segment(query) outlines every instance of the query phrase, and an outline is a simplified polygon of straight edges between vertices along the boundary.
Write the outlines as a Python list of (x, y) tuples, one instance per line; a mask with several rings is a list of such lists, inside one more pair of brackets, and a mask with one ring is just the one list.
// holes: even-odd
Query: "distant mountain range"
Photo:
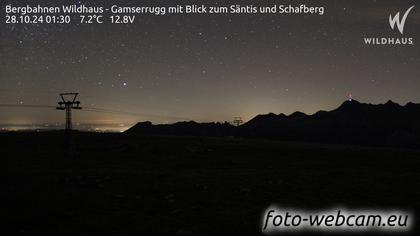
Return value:
[(276, 140), (333, 143), (395, 146), (414, 147), (420, 147), (420, 104), (409, 103), (403, 106), (391, 101), (376, 105), (363, 103), (353, 100), (344, 102), (340, 107), (331, 111), (319, 111), (311, 116), (297, 111), (290, 115), (269, 113), (264, 115), (258, 115), (243, 125), (236, 127), (228, 123), (199, 123), (192, 121), (169, 124), (154, 125), (150, 122), (140, 122), (125, 132), (129, 134), (164, 135), (178, 135), (218, 137), (227, 136), (249, 138), (276, 139)]

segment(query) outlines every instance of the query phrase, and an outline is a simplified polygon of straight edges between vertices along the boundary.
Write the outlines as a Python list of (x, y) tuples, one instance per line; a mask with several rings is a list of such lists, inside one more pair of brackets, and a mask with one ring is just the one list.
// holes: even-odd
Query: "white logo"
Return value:
[(390, 14), (389, 18), (389, 22), (392, 29), (394, 30), (395, 24), (397, 24), (397, 27), (400, 33), (403, 34), (405, 22), (407, 17), (410, 12), (415, 6), (414, 5), (407, 10), (401, 20), (400, 17), (400, 12), (397, 13), (393, 18), (391, 14)]
[[(404, 45), (408, 46), (411, 45), (415, 45), (415, 41), (413, 37), (405, 37), (403, 36), (397, 37), (389, 36), (375, 37), (375, 35), (372, 36), (366, 36), (363, 38), (364, 42), (365, 45), (378, 46), (384, 46), (382, 45), (393, 46)], [(398, 29), (402, 36), (404, 34), (404, 29), (406, 20), (409, 14), (413, 9), (415, 6), (413, 5), (406, 11), (402, 17), (401, 19), (399, 11), (395, 16), (389, 15), (389, 22), (390, 26), (394, 31), (396, 25)]]

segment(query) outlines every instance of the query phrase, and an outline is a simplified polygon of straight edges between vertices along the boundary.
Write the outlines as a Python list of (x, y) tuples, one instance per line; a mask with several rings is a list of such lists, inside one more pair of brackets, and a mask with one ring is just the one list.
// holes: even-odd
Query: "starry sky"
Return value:
[[(230, 121), (237, 116), (247, 120), (258, 114), (271, 112), (289, 114), (297, 110), (310, 114), (320, 110), (336, 109), (350, 94), (358, 101), (372, 103), (383, 103), (390, 99), (399, 103), (420, 102), (419, 46), (365, 46), (362, 37), (401, 37), (400, 33), (391, 29), (388, 22), (389, 15), (404, 12), (417, 1), (408, 0), (242, 1), (153, 1), (154, 5), (197, 4), (203, 3), (208, 5), (253, 4), (260, 7), (263, 3), (276, 4), (306, 4), (312, 6), (323, 6), (327, 9), (324, 15), (240, 14), (208, 15), (136, 15), (136, 23), (119, 25), (105, 24), (4, 24), (5, 5), (10, 3), (16, 6), (33, 5), (88, 4), (94, 1), (17, 1), (5, 0), (0, 3), (2, 11), (0, 34), (0, 104), (33, 104), (55, 106), (59, 99), (58, 94), (62, 92), (80, 92), (79, 99), (83, 107), (112, 110), (124, 112), (103, 112), (75, 111), (74, 118), (77, 123), (100, 125), (111, 124), (127, 127), (139, 121), (150, 120), (155, 123), (167, 123), (179, 120), (214, 121)], [(0, 107), (0, 124), (33, 124), (46, 123), (63, 124), (64, 112), (49, 108), (12, 108)], [(420, 45), (420, 3), (408, 16), (403, 37), (411, 37)], [(142, 1), (95, 1), (95, 5), (141, 5)]]

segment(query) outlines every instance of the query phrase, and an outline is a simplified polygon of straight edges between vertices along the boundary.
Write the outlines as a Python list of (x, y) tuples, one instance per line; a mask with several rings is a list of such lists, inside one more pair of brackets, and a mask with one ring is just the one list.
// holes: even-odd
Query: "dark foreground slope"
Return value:
[[(139, 136), (122, 134), (93, 134), (75, 133), (71, 141), (59, 133), (47, 133), (27, 134), (0, 134), (0, 147), (1, 165), (6, 167), (4, 174), (6, 182), (1, 191), (2, 212), (7, 217), (0, 229), (10, 235), (260, 235), (261, 217), (266, 208), (274, 203), (284, 206), (307, 209), (328, 208), (335, 205), (366, 208), (418, 210), (420, 203), (419, 182), (420, 152), (415, 150), (327, 145), (221, 138)], [(72, 148), (67, 148), (70, 141)]]
[(375, 105), (360, 103), (354, 100), (344, 102), (340, 107), (331, 111), (320, 111), (312, 115), (296, 112), (288, 116), (281, 114), (277, 115), (272, 113), (264, 115), (259, 115), (238, 128), (226, 123), (207, 123), (185, 122), (163, 125), (153, 125), (149, 122), (139, 123), (127, 131), (127, 133), (138, 134), (190, 135), (224, 137), (233, 136), (239, 137), (271, 139), (287, 141), (295, 141), (321, 143), (352, 144), (401, 147), (415, 147), (420, 148), (420, 104), (408, 103), (404, 107), (390, 101), (384, 104)]

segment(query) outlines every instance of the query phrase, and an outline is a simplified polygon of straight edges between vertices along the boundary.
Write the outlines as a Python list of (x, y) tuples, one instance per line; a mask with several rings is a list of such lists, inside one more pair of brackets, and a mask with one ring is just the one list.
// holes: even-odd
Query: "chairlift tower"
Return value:
[(79, 93), (61, 93), (60, 95), (61, 99), (62, 100), (58, 102), (58, 107), (55, 108), (58, 110), (65, 110), (66, 116), (66, 125), (65, 130), (68, 131), (72, 130), (72, 109), (77, 109), (79, 110), (83, 108), (81, 107), (80, 106), (80, 101), (76, 101), (78, 94)]
[(243, 121), (241, 117), (234, 117), (233, 124), (234, 122), (234, 125), (238, 127), (239, 126), (243, 123)]

